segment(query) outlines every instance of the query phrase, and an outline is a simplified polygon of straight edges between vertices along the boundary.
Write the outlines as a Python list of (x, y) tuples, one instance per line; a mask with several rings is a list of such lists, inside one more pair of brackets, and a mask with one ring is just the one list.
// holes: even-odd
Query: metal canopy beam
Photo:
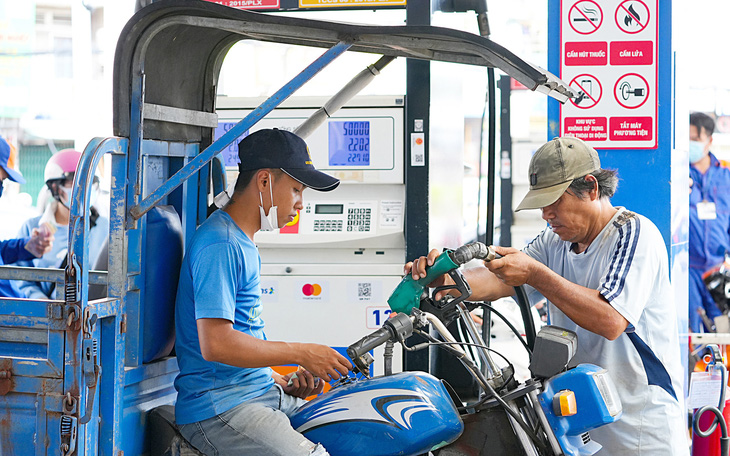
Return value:
[[(141, 45), (145, 50), (142, 65), (145, 81), (144, 96), (147, 103), (193, 111), (213, 112), (218, 73), (226, 52), (238, 41), (248, 39), (313, 47), (331, 48), (339, 42), (352, 43), (350, 51), (498, 68), (531, 89), (545, 93), (562, 101), (577, 94), (563, 82), (546, 71), (530, 65), (503, 47), (487, 38), (461, 31), (433, 26), (365, 26), (313, 20), (239, 10), (197, 0), (161, 0), (143, 9), (132, 17), (120, 36), (115, 56), (114, 79), (114, 134), (129, 138), (134, 72), (140, 70), (139, 62), (134, 61), (135, 50)], [(210, 140), (210, 134), (199, 125), (176, 124), (159, 120), (144, 119), (144, 139), (191, 141)]]

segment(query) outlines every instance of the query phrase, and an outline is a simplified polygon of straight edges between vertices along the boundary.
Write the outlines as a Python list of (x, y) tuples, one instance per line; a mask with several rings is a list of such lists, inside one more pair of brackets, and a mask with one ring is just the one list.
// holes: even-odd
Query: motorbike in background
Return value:
[[(496, 352), (508, 364), (502, 368), (495, 362), (469, 313), (479, 305), (467, 301), (472, 291), (458, 268), (473, 259), (490, 261), (496, 257), (493, 249), (477, 242), (443, 252), (427, 271), (427, 276), (418, 280), (406, 275), (387, 301), (395, 314), (379, 329), (351, 345), (347, 351), (360, 378), (347, 377), (339, 380), (331, 390), (303, 406), (291, 418), (292, 426), (312, 441), (321, 443), (332, 456), (360, 454), (373, 456), (434, 454), (440, 456), (479, 455), (590, 455), (600, 451), (600, 444), (591, 440), (589, 430), (620, 420), (622, 407), (613, 382), (605, 369), (587, 363), (568, 368), (577, 347), (577, 335), (571, 331), (547, 325), (534, 338), (530, 367), (532, 378), (522, 383), (515, 380), (513, 367), (509, 360)], [(459, 360), (480, 387), (481, 396), (474, 403), (463, 403), (446, 382), (424, 372), (405, 372), (392, 374), (392, 350), (395, 343), (401, 344), (406, 351), (413, 351), (438, 346)], [(424, 292), (428, 284), (446, 272), (454, 279), (459, 297), (435, 301), (433, 296), (445, 287), (435, 288), (430, 296)], [(371, 350), (385, 343), (385, 376), (370, 378)], [(464, 341), (457, 341), (446, 326), (457, 321), (466, 328)], [(409, 347), (405, 340), (415, 333), (426, 341)], [(531, 344), (523, 343), (529, 351)]]

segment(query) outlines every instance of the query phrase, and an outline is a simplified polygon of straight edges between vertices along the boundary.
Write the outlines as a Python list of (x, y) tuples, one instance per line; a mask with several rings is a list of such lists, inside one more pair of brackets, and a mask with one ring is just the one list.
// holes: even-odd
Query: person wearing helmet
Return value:
[[(44, 174), (48, 197), (44, 203), (39, 197), (39, 208), (43, 208), (43, 214), (26, 221), (20, 229), (21, 237), (35, 230), (54, 232), (55, 240), (53, 248), (40, 258), (25, 262), (17, 262), (22, 266), (32, 266), (44, 268), (65, 268), (68, 246), (68, 226), (70, 215), (70, 206), (75, 172), (82, 153), (72, 149), (65, 149), (53, 155), (46, 164)], [(89, 253), (90, 265), (94, 264), (99, 256), (109, 232), (109, 222), (107, 218), (100, 216), (94, 205), (98, 191), (99, 178), (95, 176), (90, 208)], [(20, 289), (29, 299), (50, 299), (54, 298), (56, 284), (48, 282), (21, 282)]]
[[(30, 230), (28, 235), (20, 238), (0, 241), (0, 265), (11, 264), (21, 260), (29, 260), (40, 257), (51, 249), (53, 241), (53, 236), (44, 236), (37, 230)], [(4, 181), (9, 180), (24, 185), (25, 180), (20, 173), (11, 167), (8, 162), (11, 154), (11, 148), (9, 144), (4, 138), (0, 137), (0, 196), (2, 195)], [(15, 281), (0, 280), (0, 297), (21, 298), (26, 297), (19, 289)]]

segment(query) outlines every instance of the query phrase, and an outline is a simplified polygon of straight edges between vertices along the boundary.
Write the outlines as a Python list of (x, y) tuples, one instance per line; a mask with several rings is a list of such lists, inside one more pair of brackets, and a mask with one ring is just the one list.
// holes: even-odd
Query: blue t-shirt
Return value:
[(260, 316), (262, 309), (260, 286), (260, 257), (256, 246), (225, 211), (217, 210), (197, 230), (188, 247), (182, 264), (176, 302), (176, 351), (180, 372), (175, 381), (178, 396), (176, 406), (176, 420), (178, 424), (187, 424), (201, 421), (218, 415), (246, 401), (262, 395), (273, 385), (271, 368), (242, 368), (205, 360), (201, 353), (196, 320), (202, 318), (217, 318), (232, 321), (234, 329), (266, 341), (264, 323)]
[[(22, 239), (15, 239), (0, 241), (0, 265), (11, 264), (21, 260), (29, 260), (35, 257), (24, 247), (30, 239), (26, 238)], [(15, 281), (1, 279), (0, 282), (0, 297), (15, 298), (25, 298), (25, 296), (18, 288)]]

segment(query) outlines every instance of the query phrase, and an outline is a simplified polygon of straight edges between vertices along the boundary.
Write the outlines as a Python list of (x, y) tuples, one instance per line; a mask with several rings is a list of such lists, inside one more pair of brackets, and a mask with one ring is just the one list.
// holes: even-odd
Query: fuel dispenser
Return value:
[[(258, 232), (254, 238), (262, 259), (261, 290), (268, 338), (272, 340), (291, 340), (326, 344), (344, 353), (354, 335), (378, 329), (391, 312), (386, 300), (389, 293), (400, 281), (405, 254), (404, 218), (405, 197), (404, 170), (404, 98), (393, 96), (355, 98), (330, 117), (306, 138), (315, 167), (341, 179), (340, 187), (331, 192), (305, 192), (303, 209), (294, 221), (277, 232)], [(309, 97), (284, 102), (247, 133), (263, 128), (295, 130), (327, 100)], [(219, 97), (217, 103), (219, 126), (216, 134), (221, 135), (259, 104), (259, 100)], [(237, 173), (237, 148), (235, 143), (222, 153), (229, 179), (233, 181)], [(401, 365), (401, 352), (394, 353), (394, 365), (398, 371)], [(382, 374), (382, 360), (374, 365), (375, 374)], [(376, 349), (375, 359), (383, 360)]]

